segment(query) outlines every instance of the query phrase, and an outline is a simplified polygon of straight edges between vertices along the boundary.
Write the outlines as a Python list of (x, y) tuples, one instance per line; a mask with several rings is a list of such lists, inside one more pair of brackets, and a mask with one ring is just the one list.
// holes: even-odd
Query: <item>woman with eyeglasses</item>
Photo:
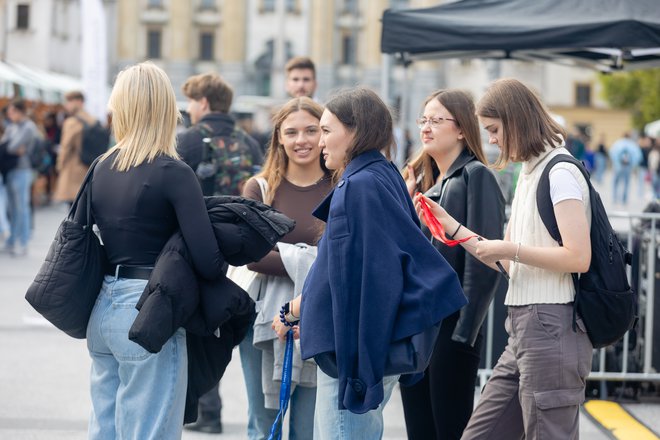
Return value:
[[(462, 225), (446, 232), (454, 236), (463, 226), (488, 239), (502, 238), (504, 217), (504, 199), (493, 174), (486, 165), (473, 101), (470, 95), (462, 90), (437, 90), (426, 98), (422, 115), (417, 121), (423, 146), (421, 151), (403, 173), (410, 196), (420, 191), (439, 204)], [(473, 408), (473, 399), (482, 343), (481, 327), (501, 278), (499, 274), (491, 270), (459, 246), (450, 247), (432, 238), (428, 228), (424, 227), (423, 231), (457, 273), (469, 304), (443, 320), (431, 361), (423, 379), (415, 385), (401, 388), (408, 439), (459, 439), (468, 421)]]
[[(579, 406), (584, 401), (586, 378), (591, 368), (592, 346), (581, 318), (574, 315), (573, 302), (576, 293), (571, 273), (582, 273), (588, 270), (591, 261), (589, 185), (576, 165), (558, 162), (549, 172), (550, 195), (563, 246), (553, 239), (541, 219), (536, 202), (537, 187), (545, 168), (555, 156), (570, 154), (564, 146), (565, 132), (553, 119), (537, 96), (521, 82), (514, 79), (500, 79), (491, 85), (477, 105), (477, 117), (489, 134), (490, 141), (502, 150), (496, 165), (503, 167), (510, 161), (521, 162), (522, 167), (504, 240), (466, 240), (466, 249), (484, 263), (496, 271), (497, 260), (510, 273), (510, 280), (505, 300), (508, 310), (505, 327), (509, 336), (507, 346), (499, 359), (463, 434), (462, 439), (577, 439), (579, 435)], [(419, 213), (422, 208), (422, 199), (429, 205), (435, 217), (446, 228), (455, 232), (455, 239), (467, 238), (474, 233), (432, 200), (419, 195), (414, 199)]]

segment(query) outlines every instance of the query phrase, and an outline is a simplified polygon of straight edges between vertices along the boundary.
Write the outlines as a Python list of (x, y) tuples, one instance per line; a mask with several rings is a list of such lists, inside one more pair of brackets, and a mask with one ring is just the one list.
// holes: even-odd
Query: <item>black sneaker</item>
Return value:
[(221, 421), (219, 418), (209, 418), (199, 417), (197, 421), (191, 424), (185, 425), (184, 428), (188, 430), (206, 433), (222, 433), (223, 429)]

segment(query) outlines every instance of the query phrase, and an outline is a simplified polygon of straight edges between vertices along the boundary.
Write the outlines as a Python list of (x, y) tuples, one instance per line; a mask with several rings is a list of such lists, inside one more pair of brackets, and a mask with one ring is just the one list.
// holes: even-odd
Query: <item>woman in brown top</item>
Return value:
[[(299, 243), (315, 246), (321, 234), (323, 224), (312, 216), (312, 212), (329, 192), (333, 185), (331, 175), (323, 163), (319, 141), (321, 133), (319, 123), (323, 107), (306, 97), (292, 99), (273, 117), (274, 126), (265, 164), (261, 173), (249, 180), (244, 189), (243, 195), (270, 205), (296, 221), (296, 228), (283, 238), (281, 242), (294, 244)], [(262, 386), (262, 352), (252, 344), (258, 341), (253, 328), (240, 345), (240, 353), (248, 394), (248, 438), (253, 439), (266, 438), (278, 411), (264, 406), (264, 390)], [(290, 439), (312, 439), (316, 388), (296, 386), (291, 396), (290, 425)], [(249, 269), (260, 274), (290, 278), (277, 248), (260, 261), (248, 265)], [(257, 316), (257, 322), (269, 320), (276, 313), (271, 313), (261, 319)], [(290, 297), (276, 304), (292, 299), (294, 294), (292, 289)], [(263, 285), (259, 292), (263, 297), (264, 291)], [(266, 309), (260, 313), (268, 313)]]

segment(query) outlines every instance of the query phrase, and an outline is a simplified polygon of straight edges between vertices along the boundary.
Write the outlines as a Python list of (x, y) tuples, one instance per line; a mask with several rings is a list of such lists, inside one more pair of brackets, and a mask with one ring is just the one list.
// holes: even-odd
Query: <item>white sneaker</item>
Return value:
[(14, 246), (10, 251), (11, 255), (19, 257), (20, 256), (26, 256), (28, 252), (28, 249), (26, 245), (19, 245), (21, 244)]

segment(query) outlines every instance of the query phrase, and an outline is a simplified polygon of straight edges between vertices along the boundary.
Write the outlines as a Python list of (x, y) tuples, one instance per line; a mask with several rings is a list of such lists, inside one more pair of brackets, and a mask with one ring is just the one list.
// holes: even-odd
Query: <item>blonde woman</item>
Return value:
[(138, 312), (135, 307), (163, 245), (177, 229), (181, 230), (198, 274), (210, 280), (220, 275), (222, 258), (215, 239), (197, 178), (192, 170), (176, 154), (175, 135), (176, 125), (179, 118), (174, 91), (165, 72), (151, 63), (141, 63), (127, 68), (119, 74), (109, 99), (109, 107), (113, 117), (113, 133), (118, 143), (103, 156), (94, 171), (92, 182), (92, 213), (103, 240), (110, 266), (88, 323), (87, 342), (92, 361), (91, 382), (92, 413), (89, 428), (89, 439), (172, 439), (181, 437), (187, 384), (186, 332), (180, 328), (158, 353), (151, 353), (128, 339), (128, 331)]
[[(274, 126), (266, 161), (263, 170), (245, 185), (244, 196), (269, 204), (297, 222), (295, 229), (282, 239), (282, 243), (316, 245), (322, 229), (322, 223), (312, 215), (313, 210), (324, 198), (332, 187), (332, 180), (329, 172), (323, 163), (319, 141), (321, 134), (319, 122), (324, 108), (308, 97), (292, 98), (273, 118)], [(279, 325), (279, 319), (271, 323), (273, 316), (277, 314), (282, 303), (293, 299), (295, 281), (301, 284), (303, 280), (291, 280), (283, 262), (284, 254), (274, 250), (258, 262), (249, 264), (248, 268), (268, 277), (269, 288), (261, 287), (259, 300), (262, 305), (254, 326), (240, 345), (241, 360), (248, 393), (248, 438), (252, 440), (266, 438), (277, 414), (279, 387), (268, 386), (272, 382), (272, 365), (262, 368), (262, 358), (267, 353), (254, 346), (271, 347), (276, 336), (270, 325)], [(310, 370), (311, 380), (305, 381), (306, 362), (296, 380), (297, 384), (291, 396), (289, 436), (291, 440), (312, 438), (316, 390), (316, 368), (313, 362)], [(268, 390), (261, 384), (265, 384), (272, 390), (276, 388), (275, 398), (268, 398)], [(298, 262), (296, 272), (300, 272), (302, 262)]]

